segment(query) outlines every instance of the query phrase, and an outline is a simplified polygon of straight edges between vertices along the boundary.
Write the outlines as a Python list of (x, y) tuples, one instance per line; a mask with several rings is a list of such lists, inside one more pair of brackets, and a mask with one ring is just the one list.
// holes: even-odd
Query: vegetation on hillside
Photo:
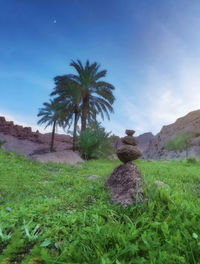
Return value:
[(0, 150), (2, 147), (6, 142), (5, 140), (0, 140)]
[[(45, 164), (29, 161), (12, 153), (0, 152), (0, 263), (21, 263), (26, 264), (41, 263), (50, 264), (54, 263), (59, 264), (73, 263), (118, 264), (165, 263), (169, 264), (180, 263), (190, 264), (199, 263), (200, 255), (200, 226), (199, 222), (200, 216), (199, 204), (200, 200), (200, 179), (199, 174), (200, 162), (181, 161), (160, 162), (136, 161), (141, 171), (144, 183), (145, 203), (133, 205), (126, 208), (111, 203), (109, 199), (109, 193), (104, 184), (103, 179), (109, 176), (114, 167), (119, 163), (117, 161), (93, 160), (85, 162), (80, 168), (73, 166), (61, 164)], [(166, 185), (162, 187), (156, 187), (154, 181), (163, 181)], [(100, 175), (102, 178), (87, 179), (94, 174)]]
[(165, 142), (164, 146), (165, 148), (166, 149), (170, 151), (174, 151), (176, 152), (181, 150), (185, 150), (186, 154), (186, 160), (188, 157), (188, 150), (191, 144), (191, 139), (194, 138), (195, 134), (191, 132), (180, 132), (171, 139)]

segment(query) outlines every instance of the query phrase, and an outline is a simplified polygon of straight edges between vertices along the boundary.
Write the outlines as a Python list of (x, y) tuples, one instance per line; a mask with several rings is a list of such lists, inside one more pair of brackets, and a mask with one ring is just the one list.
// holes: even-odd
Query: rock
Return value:
[(128, 135), (126, 136), (134, 136), (132, 135), (136, 132), (134, 130), (130, 130), (128, 129), (124, 132)]
[(137, 143), (134, 137), (132, 136), (124, 136), (126, 137), (122, 138), (122, 143), (134, 146), (138, 145), (137, 144)]
[(125, 163), (130, 161), (135, 160), (141, 156), (142, 156), (142, 154), (140, 150), (135, 146), (129, 145), (125, 145), (125, 144), (123, 145), (117, 149), (117, 153), (116, 151), (118, 157), (121, 161)]
[(143, 202), (142, 185), (141, 175), (140, 174), (137, 168), (132, 162), (128, 162), (128, 163), (123, 164), (114, 169), (114, 170), (106, 182), (106, 186), (110, 189), (111, 193), (111, 199), (115, 202), (120, 203), (125, 207), (130, 204), (134, 204), (137, 202)]
[(10, 207), (6, 207), (5, 210), (9, 212), (11, 212), (12, 209)]
[(92, 175), (88, 177), (88, 180), (96, 179), (97, 178), (101, 178), (101, 176), (97, 175)]
[(168, 186), (168, 185), (161, 181), (155, 181), (154, 183), (157, 187), (162, 186)]
[(73, 167), (75, 168), (82, 169), (84, 167), (82, 165), (78, 164), (74, 164)]
[(25, 127), (17, 125), (15, 125), (13, 121), (5, 121), (7, 120), (3, 117), (0, 117), (0, 132), (5, 134), (8, 135), (16, 137), (19, 139), (23, 140), (27, 140), (34, 141), (34, 137), (36, 133), (32, 132), (32, 129), (29, 127)]
[(0, 116), (0, 124), (2, 124), (6, 123), (6, 121), (5, 117)]

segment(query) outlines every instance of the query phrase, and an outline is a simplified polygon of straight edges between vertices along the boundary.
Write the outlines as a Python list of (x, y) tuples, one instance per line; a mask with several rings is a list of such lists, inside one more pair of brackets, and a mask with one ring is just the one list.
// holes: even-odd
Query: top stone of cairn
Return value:
[(127, 129), (125, 132), (127, 136), (133, 136), (133, 135), (135, 132), (136, 131)]

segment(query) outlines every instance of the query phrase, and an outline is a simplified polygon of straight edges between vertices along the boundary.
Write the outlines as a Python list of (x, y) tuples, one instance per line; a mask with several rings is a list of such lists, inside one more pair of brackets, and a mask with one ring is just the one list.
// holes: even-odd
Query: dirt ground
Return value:
[(78, 162), (83, 162), (83, 160), (80, 156), (78, 152), (75, 152), (71, 150), (63, 150), (65, 151), (61, 151), (48, 153), (36, 155), (31, 156), (32, 159), (42, 162), (48, 162), (61, 163), (65, 163), (74, 164)]
[(28, 158), (42, 162), (66, 163), (73, 164), (74, 164), (78, 162), (83, 162), (83, 160), (78, 152), (74, 152), (71, 150), (72, 144), (69, 136), (61, 135), (56, 135), (55, 140), (55, 146), (56, 152), (49, 152), (49, 149), (50, 135), (46, 134), (44, 137), (43, 143), (37, 143), (26, 140), (22, 140), (17, 138), (13, 136), (7, 135), (0, 133), (0, 140), (5, 142), (5, 144), (1, 147), (7, 151), (13, 151), (17, 153), (18, 154), (27, 156)]

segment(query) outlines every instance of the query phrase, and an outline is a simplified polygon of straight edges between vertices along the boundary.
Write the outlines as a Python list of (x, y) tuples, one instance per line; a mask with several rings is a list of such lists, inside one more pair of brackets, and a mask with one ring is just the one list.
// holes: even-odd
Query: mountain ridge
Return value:
[(179, 153), (176, 153), (172, 151), (167, 151), (164, 147), (165, 142), (177, 135), (177, 133), (183, 132), (187, 133), (191, 132), (195, 134), (196, 136), (192, 139), (191, 144), (191, 146), (189, 150), (189, 156), (193, 156), (200, 157), (200, 109), (190, 112), (184, 116), (180, 117), (173, 123), (168, 125), (164, 125), (161, 129), (159, 133), (157, 133), (154, 137), (149, 143), (148, 147), (147, 148), (143, 154), (144, 158), (151, 159), (173, 158), (184, 157), (185, 153), (185, 151), (179, 151)]

